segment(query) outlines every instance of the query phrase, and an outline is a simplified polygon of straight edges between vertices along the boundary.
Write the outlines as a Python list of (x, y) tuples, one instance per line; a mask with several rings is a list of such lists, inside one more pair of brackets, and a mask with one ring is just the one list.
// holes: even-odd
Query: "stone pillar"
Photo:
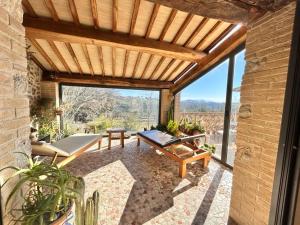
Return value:
[(174, 104), (174, 120), (178, 122), (180, 121), (180, 93), (178, 93), (175, 95)]
[[(25, 159), (23, 155), (13, 153), (16, 152), (24, 152), (31, 155), (31, 148), (29, 140), (30, 131), (29, 102), (27, 95), (28, 88), (27, 77), (27, 62), (26, 53), (25, 30), (22, 24), (23, 11), (22, 9), (21, 0), (2, 0), (0, 3), (0, 168), (8, 166), (23, 166)], [(12, 189), (13, 181), (10, 184), (1, 189), (1, 203), (4, 204), (9, 193)], [(2, 181), (11, 175), (11, 171), (7, 171), (0, 174)], [(8, 213), (4, 211), (4, 224), (8, 224), (9, 218)], [(14, 201), (14, 205), (19, 201)]]
[(173, 98), (173, 96), (169, 89), (162, 89), (161, 92), (161, 96), (160, 113), (161, 111), (160, 118), (160, 123), (166, 125), (168, 121), (168, 111), (171, 105), (171, 102)]
[(232, 196), (230, 212), (230, 217), (236, 222), (241, 225), (267, 225), (269, 220), (269, 215), (273, 182), (279, 138), (282, 113), (288, 68), (292, 31), (295, 12), (295, 1), (287, 6), (276, 12), (268, 13), (261, 18), (250, 25), (248, 31), (246, 43), (246, 68), (241, 87), (241, 106), (238, 120), (237, 135), (237, 150), (233, 172), (233, 179)]

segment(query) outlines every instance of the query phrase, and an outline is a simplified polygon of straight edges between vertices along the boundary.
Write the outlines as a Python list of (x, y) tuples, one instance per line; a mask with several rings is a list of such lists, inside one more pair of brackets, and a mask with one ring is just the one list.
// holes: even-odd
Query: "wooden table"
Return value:
[[(151, 131), (138, 132), (137, 134), (138, 140), (137, 145), (140, 146), (140, 140), (142, 140), (160, 151), (170, 158), (179, 163), (179, 176), (183, 178), (186, 176), (186, 167), (187, 163), (190, 163), (199, 160), (203, 159), (203, 166), (204, 168), (208, 166), (209, 161), (211, 157), (208, 151), (196, 147), (190, 143), (190, 141), (205, 136), (204, 134), (197, 135), (180, 138), (175, 137), (166, 133), (156, 130), (149, 130)], [(179, 153), (175, 151), (177, 147), (181, 148), (185, 148), (189, 150), (189, 151)]]
[(107, 129), (108, 137), (108, 149), (111, 149), (111, 142), (113, 138), (112, 139), (112, 134), (115, 133), (119, 133), (120, 135), (120, 143), (122, 147), (123, 148), (124, 148), (124, 144), (125, 134), (126, 130), (123, 128), (109, 128), (111, 129)]

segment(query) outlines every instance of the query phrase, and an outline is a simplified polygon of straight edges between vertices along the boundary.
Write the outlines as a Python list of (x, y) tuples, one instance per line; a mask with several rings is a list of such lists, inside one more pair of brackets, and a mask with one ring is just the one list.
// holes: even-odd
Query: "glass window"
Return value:
[(222, 142), (223, 137), (224, 119), (225, 103), (226, 99), (227, 79), (229, 60), (227, 60), (206, 74), (181, 91), (180, 95), (180, 117), (181, 121), (186, 120), (193, 122), (200, 122), (204, 126), (207, 136), (207, 143), (216, 145), (216, 151), (215, 155), (217, 158), (221, 158)]
[(93, 132), (98, 133), (105, 130), (110, 127), (122, 127), (132, 131), (139, 131), (145, 128), (149, 129), (152, 125), (157, 126), (159, 119), (159, 91), (137, 90), (91, 87), (74, 86), (62, 85), (62, 101), (61, 106), (63, 113), (63, 126), (65, 131), (70, 132)]

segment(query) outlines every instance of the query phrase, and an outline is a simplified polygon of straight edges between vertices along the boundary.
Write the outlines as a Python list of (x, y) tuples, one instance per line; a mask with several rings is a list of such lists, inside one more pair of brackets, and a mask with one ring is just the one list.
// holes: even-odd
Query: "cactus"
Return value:
[(85, 218), (84, 219), (85, 225), (93, 225), (95, 221), (94, 211), (95, 207), (94, 201), (92, 197), (89, 197), (86, 202)]
[(76, 198), (75, 201), (75, 224), (78, 225), (84, 225), (84, 200), (85, 184), (83, 179), (81, 178), (80, 177), (76, 183), (75, 181), (74, 188), (80, 193), (81, 197), (82, 198)]
[(99, 207), (99, 193), (100, 192), (96, 191), (93, 193), (94, 209), (94, 221), (93, 225), (97, 225), (98, 221)]

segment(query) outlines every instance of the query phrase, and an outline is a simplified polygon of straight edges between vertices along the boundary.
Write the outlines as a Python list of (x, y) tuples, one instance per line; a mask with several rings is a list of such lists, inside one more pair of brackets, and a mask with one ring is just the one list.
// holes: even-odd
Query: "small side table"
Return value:
[(122, 147), (123, 148), (124, 148), (124, 144), (125, 134), (126, 130), (123, 128), (109, 128), (111, 129), (107, 129), (108, 137), (108, 149), (111, 149), (112, 134), (115, 133), (120, 133), (120, 143)]

